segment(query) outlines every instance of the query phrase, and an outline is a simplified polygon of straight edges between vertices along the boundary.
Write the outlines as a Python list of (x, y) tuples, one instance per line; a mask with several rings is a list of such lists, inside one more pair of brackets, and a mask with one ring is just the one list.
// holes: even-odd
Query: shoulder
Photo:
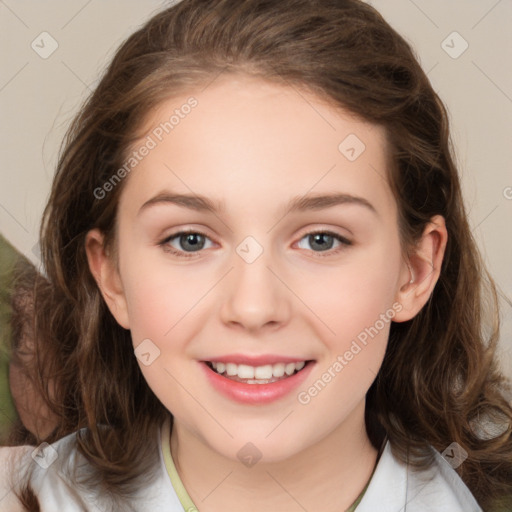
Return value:
[(69, 512), (88, 510), (97, 511), (93, 497), (80, 492), (76, 485), (76, 479), (86, 468), (81, 457), (76, 450), (76, 432), (51, 444), (43, 443), (38, 446), (5, 447), (0, 449), (0, 510), (7, 512), (16, 512), (25, 510), (17, 498), (17, 494), (22, 488), (29, 486), (37, 498), (41, 511), (65, 510)]
[(21, 446), (19, 447), (0, 447), (0, 510), (7, 512), (20, 512), (24, 510), (15, 493), (19, 491), (23, 476), (28, 470), (29, 460), (33, 460), (30, 455), (35, 447), (27, 446)]
[(416, 501), (420, 507), (418, 510), (457, 512), (481, 512), (482, 510), (468, 488), (453, 468), (441, 454), (432, 448), (434, 455), (434, 461), (431, 467), (425, 470), (419, 471), (408, 470), (408, 475), (409, 480), (408, 489), (410, 499)]
[(467, 487), (452, 467), (438, 452), (434, 450), (434, 462), (429, 468), (421, 470), (414, 469), (408, 465), (403, 463), (394, 456), (389, 441), (385, 447), (368, 488), (356, 512), (372, 512), (377, 505), (380, 512), (395, 512), (400, 509), (410, 512), (483, 512)]
[(159, 457), (155, 461), (155, 478), (146, 479), (140, 489), (134, 491), (132, 497), (127, 499), (103, 493), (87, 481), (95, 471), (93, 467), (77, 448), (77, 433), (75, 432), (51, 444), (44, 443), (37, 447), (27, 446), (12, 448), (0, 448), (0, 512), (20, 512), (24, 510), (17, 499), (13, 488), (19, 489), (24, 481), (29, 483), (37, 498), (42, 512), (52, 512), (63, 509), (67, 512), (98, 512), (111, 511), (164, 512), (183, 510), (167, 475), (161, 453), (161, 445)]

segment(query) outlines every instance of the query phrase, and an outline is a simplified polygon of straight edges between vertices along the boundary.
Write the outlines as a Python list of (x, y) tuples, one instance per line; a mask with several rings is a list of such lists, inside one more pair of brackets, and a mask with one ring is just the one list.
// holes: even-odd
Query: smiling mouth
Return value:
[(268, 384), (284, 380), (300, 372), (309, 364), (314, 361), (300, 361), (289, 363), (279, 363), (260, 366), (253, 366), (241, 364), (205, 361), (205, 363), (211, 370), (224, 377), (235, 382), (250, 384)]

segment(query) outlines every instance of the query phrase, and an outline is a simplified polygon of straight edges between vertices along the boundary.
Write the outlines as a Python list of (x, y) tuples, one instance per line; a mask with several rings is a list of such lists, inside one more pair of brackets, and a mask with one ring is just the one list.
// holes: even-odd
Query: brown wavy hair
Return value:
[[(430, 445), (441, 452), (455, 440), (470, 456), (457, 470), (482, 507), (489, 510), (511, 494), (512, 470), (512, 408), (503, 395), (507, 383), (495, 364), (495, 351), (499, 335), (499, 310), (497, 288), (485, 269), (469, 227), (450, 141), (447, 112), (408, 44), (372, 7), (358, 0), (185, 0), (155, 15), (120, 47), (104, 76), (72, 124), (65, 140), (41, 229), (41, 251), (46, 272), (53, 287), (51, 315), (43, 305), (38, 309), (37, 328), (45, 341), (39, 345), (39, 379), (42, 385), (51, 375), (58, 393), (45, 397), (60, 421), (49, 442), (82, 428), (77, 447), (90, 462), (103, 489), (120, 497), (136, 486), (154, 457), (155, 446), (143, 447), (139, 439), (151, 439), (167, 412), (144, 381), (133, 353), (130, 333), (117, 324), (102, 298), (88, 267), (84, 243), (87, 232), (98, 227), (105, 235), (108, 248), (114, 248), (116, 212), (123, 181), (100, 199), (95, 194), (123, 165), (131, 144), (141, 135), (142, 122), (153, 107), (172, 96), (203, 87), (222, 73), (242, 73), (310, 92), (386, 129), (389, 142), (388, 178), (398, 206), (402, 246), (412, 248), (432, 216), (441, 215), (446, 219), (448, 242), (439, 280), (426, 306), (413, 320), (392, 326), (383, 365), (366, 398), (366, 424), (371, 440), (377, 447), (386, 435), (396, 456), (420, 466), (430, 464)], [(29, 487), (22, 493), (25, 503), (34, 503)], [(483, 426), (496, 425), (491, 434)]]
[[(5, 300), (9, 307), (10, 347), (9, 376), (10, 386), (18, 386), (18, 393), (12, 393), (17, 416), (14, 424), (10, 430), (8, 442), (14, 444), (33, 444), (37, 442), (36, 431), (47, 432), (52, 431), (52, 420), (45, 409), (45, 398), (39, 394), (40, 384), (34, 385), (34, 380), (38, 376), (35, 346), (36, 340), (34, 302), (35, 290), (38, 290), (40, 305), (43, 301), (48, 306), (48, 301), (42, 299), (43, 293), (50, 293), (51, 287), (47, 280), (40, 274), (34, 265), (20, 255), (11, 273), (11, 281), (8, 286), (9, 292)], [(30, 423), (26, 424), (29, 418)]]

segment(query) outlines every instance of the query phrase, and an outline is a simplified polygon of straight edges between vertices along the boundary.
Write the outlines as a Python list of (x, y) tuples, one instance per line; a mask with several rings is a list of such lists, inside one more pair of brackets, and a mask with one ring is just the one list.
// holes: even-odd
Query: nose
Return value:
[(236, 326), (247, 331), (255, 332), (262, 329), (274, 330), (281, 327), (289, 321), (291, 309), (291, 293), (279, 275), (275, 262), (270, 257), (265, 250), (256, 260), (250, 263), (241, 258), (238, 254), (234, 254), (234, 269), (227, 277), (225, 285), (226, 291), (221, 309), (221, 320), (227, 325)]

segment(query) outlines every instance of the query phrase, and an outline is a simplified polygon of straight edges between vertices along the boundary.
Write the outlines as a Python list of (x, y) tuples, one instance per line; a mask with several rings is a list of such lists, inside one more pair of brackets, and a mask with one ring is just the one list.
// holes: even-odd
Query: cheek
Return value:
[(173, 315), (173, 306), (175, 306), (177, 298), (168, 293), (164, 294), (162, 289), (153, 287), (150, 280), (146, 280), (139, 285), (127, 286), (126, 291), (127, 303), (131, 334), (135, 346), (143, 340), (148, 338), (158, 343), (156, 340), (160, 340), (170, 328)]
[[(180, 410), (188, 397), (179, 384), (187, 382), (189, 369), (186, 363), (188, 342), (194, 333), (194, 305), (205, 291), (196, 283), (183, 283), (183, 274), (176, 270), (167, 272), (155, 265), (134, 265), (132, 279), (125, 279), (125, 286), (132, 341), (140, 368), (147, 383), (159, 400), (170, 410)], [(149, 361), (142, 356), (149, 352)]]
[(361, 251), (349, 256), (342, 264), (323, 269), (315, 273), (314, 282), (303, 280), (298, 283), (299, 296), (303, 297), (303, 301), (321, 321), (325, 328), (324, 335), (331, 340), (334, 349), (341, 350), (362, 332), (376, 324), (379, 331), (383, 331), (380, 337), (387, 339), (387, 331), (382, 324), (382, 315), (386, 316), (385, 323), (389, 328), (389, 319), (394, 316), (393, 304), (395, 298), (397, 277), (400, 266), (400, 250), (390, 244), (380, 244), (370, 250)]
[[(354, 408), (362, 401), (380, 369), (386, 350), (390, 327), (398, 306), (394, 302), (394, 285), (396, 281), (396, 274), (390, 267), (392, 258), (387, 262), (375, 257), (344, 268), (339, 268), (336, 272), (314, 282), (319, 286), (310, 287), (309, 298), (314, 309), (321, 317), (322, 323), (328, 325), (331, 333), (322, 328), (326, 356), (319, 361), (319, 366), (314, 379), (298, 392), (297, 401), (302, 409), (305, 418), (323, 417), (322, 433), (328, 431), (343, 422)], [(308, 421), (307, 428), (311, 428), (310, 436), (321, 436), (314, 424)]]
[(192, 315), (200, 297), (204, 295), (206, 285), (192, 275), (177, 268), (172, 268), (159, 261), (151, 261), (147, 258), (139, 260), (145, 264), (138, 263), (136, 257), (125, 260), (123, 281), (132, 337), (135, 345), (145, 338), (160, 340), (163, 344), (171, 336), (183, 320), (189, 321), (189, 316)]

